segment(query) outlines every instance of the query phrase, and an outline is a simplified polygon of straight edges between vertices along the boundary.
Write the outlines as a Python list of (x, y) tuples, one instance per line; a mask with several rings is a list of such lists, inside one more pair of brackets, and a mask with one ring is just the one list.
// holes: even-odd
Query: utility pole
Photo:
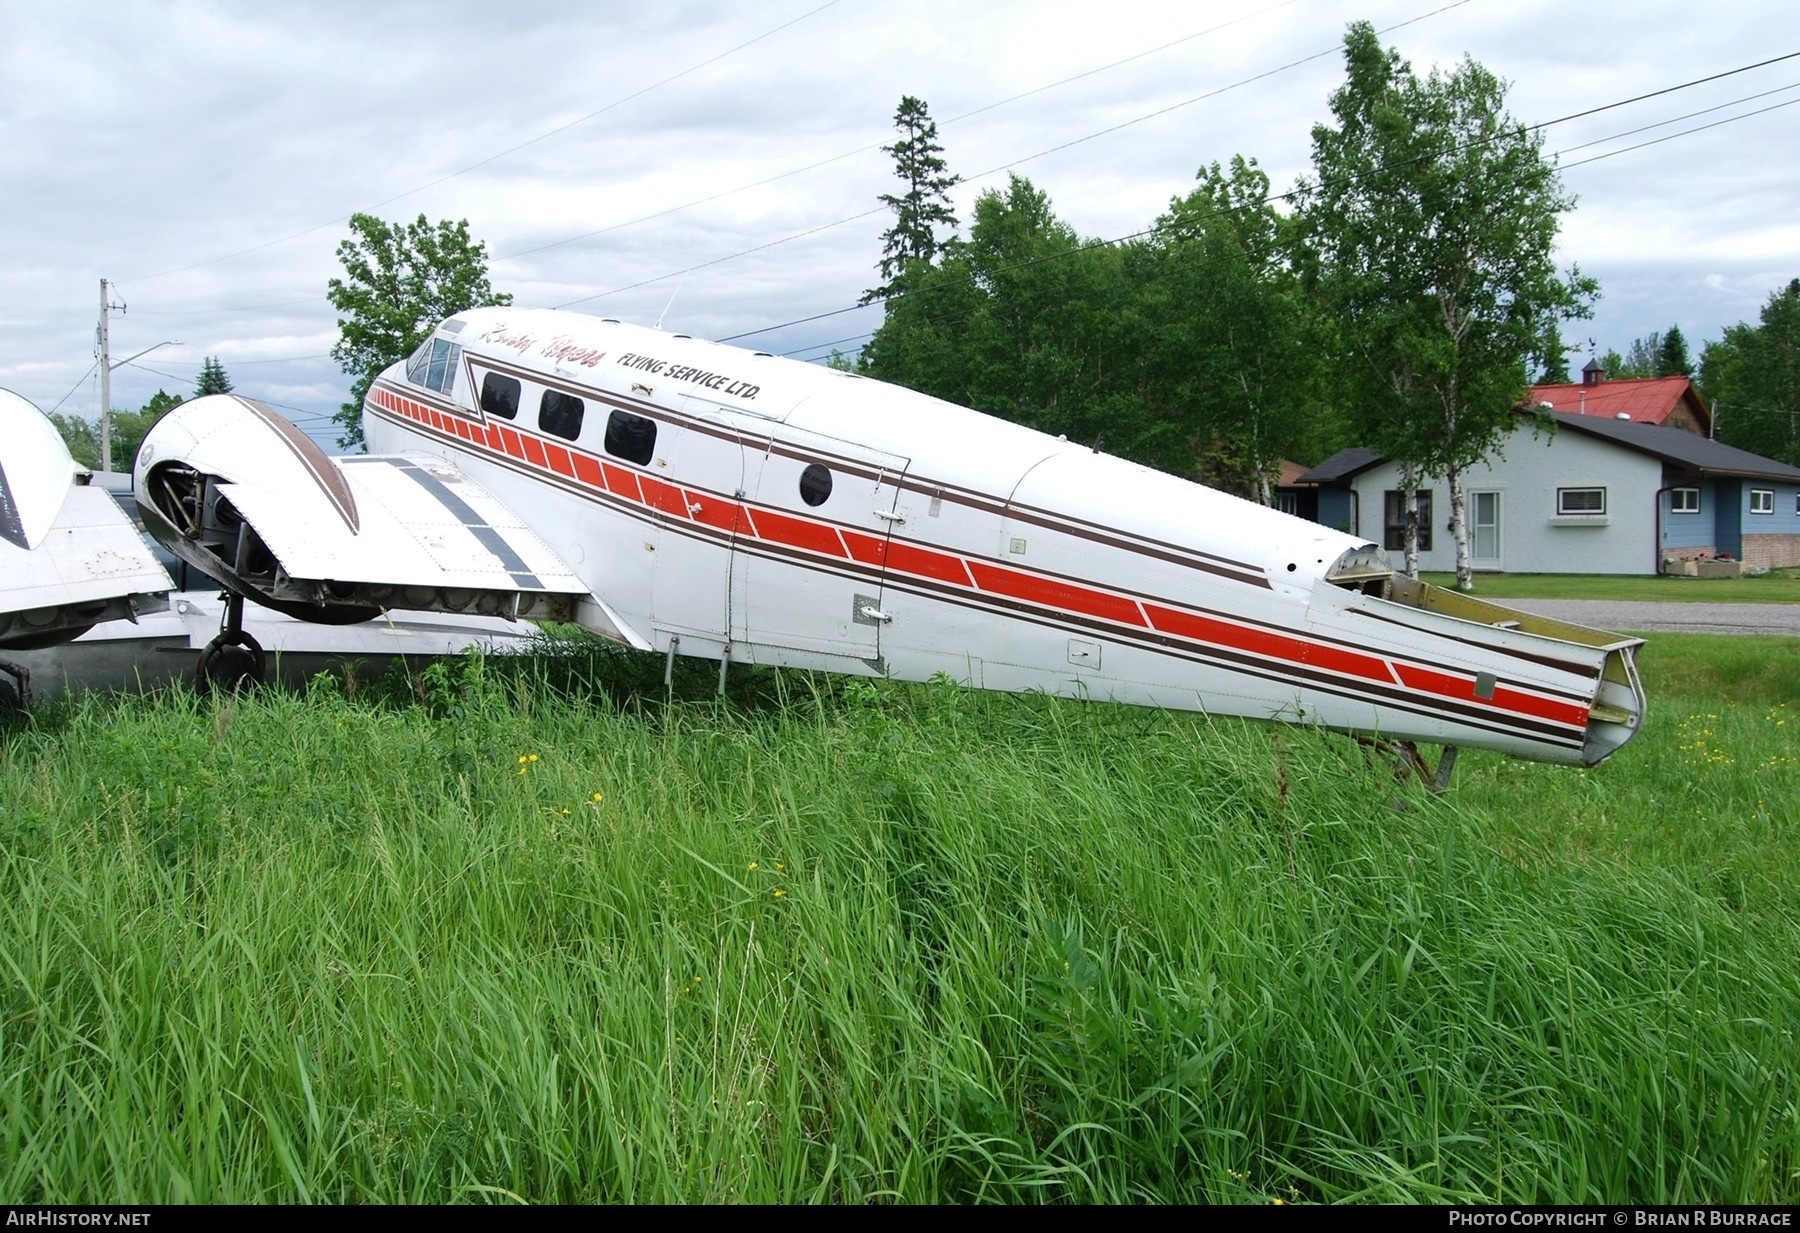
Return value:
[(112, 472), (112, 458), (110, 448), (110, 375), (112, 368), (109, 343), (109, 312), (114, 306), (123, 312), (126, 306), (122, 303), (115, 305), (109, 303), (108, 280), (102, 278), (100, 282), (98, 338), (101, 400), (100, 428), (101, 446), (101, 471)]
[(184, 344), (174, 340), (163, 341), (116, 362), (110, 360), (109, 314), (112, 308), (124, 312), (127, 306), (122, 302), (115, 304), (109, 302), (109, 280), (100, 279), (99, 317), (97, 331), (101, 400), (100, 430), (101, 472), (112, 473), (110, 419), (111, 415), (110, 392), (110, 375), (113, 369), (128, 363), (163, 346)]

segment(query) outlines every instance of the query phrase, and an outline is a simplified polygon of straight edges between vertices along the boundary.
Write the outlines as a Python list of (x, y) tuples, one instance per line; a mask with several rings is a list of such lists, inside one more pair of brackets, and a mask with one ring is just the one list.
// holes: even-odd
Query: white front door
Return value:
[(1501, 493), (1497, 491), (1477, 491), (1471, 493), (1471, 568), (1478, 570), (1497, 571), (1501, 569)]

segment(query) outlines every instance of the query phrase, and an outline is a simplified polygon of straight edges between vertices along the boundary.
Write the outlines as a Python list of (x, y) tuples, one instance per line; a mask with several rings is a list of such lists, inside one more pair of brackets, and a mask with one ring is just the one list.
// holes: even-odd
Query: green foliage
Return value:
[(1543, 384), (1568, 384), (1574, 381), (1568, 360), (1569, 348), (1563, 343), (1559, 330), (1546, 340), (1544, 353), (1539, 357), (1543, 363), (1542, 375), (1538, 381)]
[(151, 427), (169, 411), (182, 404), (183, 398), (159, 390), (136, 412), (113, 411), (111, 430), (112, 470), (127, 472), (133, 470), (138, 449)]
[(1662, 337), (1657, 352), (1655, 375), (1659, 377), (1680, 376), (1692, 378), (1695, 370), (1688, 353), (1687, 343), (1677, 324), (1672, 326)]
[(511, 304), (511, 294), (495, 293), (488, 282), (486, 244), (470, 240), (467, 221), (430, 223), (422, 213), (414, 222), (390, 224), (372, 215), (358, 213), (350, 219), (351, 237), (341, 242), (336, 252), (345, 276), (328, 280), (328, 297), (339, 314), (340, 338), (331, 351), (345, 373), (354, 376), (350, 400), (332, 418), (343, 427), (338, 444), (346, 448), (362, 444), (362, 402), (374, 378), (383, 368), (410, 355), (443, 318), (473, 307)]
[(52, 412), (48, 417), (60, 435), (74, 460), (82, 466), (94, 470), (100, 469), (100, 447), (97, 423), (72, 415)]
[(1794, 465), (1800, 465), (1800, 278), (1773, 292), (1760, 312), (1758, 325), (1740, 323), (1726, 328), (1721, 339), (1706, 345), (1701, 356), (1701, 385), (1706, 396), (1713, 401), (1716, 430), (1720, 441)]
[(713, 701), (707, 664), (667, 702), (596, 700), (590, 678), (660, 696), (660, 658), (577, 650), (535, 668), (457, 658), (393, 695), (320, 678), (302, 694), (92, 700), (0, 737), (0, 1194), (31, 1205), (122, 1195), (139, 1202), (1181, 1202), (1794, 1203), (1800, 1196), (1794, 955), (1800, 941), (1800, 775), (1791, 740), (1800, 680), (1771, 674), (1745, 699), (1741, 671), (1794, 652), (1785, 640), (1695, 638), (1653, 642), (1643, 661), (1655, 705), (1638, 741), (1590, 772), (1467, 753), (1443, 797), (1396, 784), (1387, 762), (1332, 734), (1034, 697), (786, 674), (753, 706)]
[(1588, 315), (1597, 285), (1573, 271), (1559, 276), (1553, 258), (1559, 219), (1572, 206), (1540, 138), (1505, 114), (1505, 84), (1472, 59), (1421, 80), (1395, 51), (1382, 47), (1372, 25), (1358, 21), (1345, 36), (1347, 81), (1330, 100), (1335, 123), (1313, 128), (1314, 175), (1302, 184), (1300, 212), (1308, 283), (1337, 328), (1342, 390), (1362, 443), (1416, 471), (1450, 479), (1460, 586), (1472, 586), (1461, 474), (1492, 452), (1517, 423), (1514, 409), (1527, 383), (1526, 361), (1554, 347), (1559, 321)]
[(202, 369), (197, 380), (194, 397), (229, 393), (234, 389), (233, 384), (218, 358), (214, 356), (209, 356), (204, 359)]
[(1145, 360), (1154, 375), (1160, 418), (1180, 425), (1199, 479), (1270, 504), (1282, 457), (1325, 457), (1329, 452), (1329, 415), (1324, 405), (1321, 340), (1289, 259), (1292, 225), (1269, 201), (1269, 179), (1253, 161), (1238, 156), (1227, 173), (1216, 162), (1198, 173), (1199, 186), (1159, 218), (1143, 276), (1143, 317), (1149, 337)]
[(926, 103), (913, 96), (903, 96), (894, 118), (895, 127), (903, 134), (894, 144), (882, 148), (894, 158), (896, 175), (905, 187), (902, 194), (882, 194), (879, 199), (894, 212), (895, 222), (884, 235), (879, 270), (884, 285), (865, 292), (861, 304), (887, 298), (905, 286), (904, 275), (914, 263), (930, 264), (943, 254), (945, 243), (938, 238), (939, 227), (954, 231), (957, 222), (949, 203), (949, 191), (959, 179), (948, 171)]
[(1192, 467), (1179, 431), (1147, 415), (1142, 365), (1134, 362), (1138, 355), (1128, 252), (1118, 247), (1084, 241), (1054, 214), (1048, 196), (1023, 177), (1012, 175), (1005, 191), (987, 190), (976, 200), (969, 240), (951, 245), (939, 266), (909, 266), (907, 294), (889, 299), (886, 318), (862, 356), (866, 373), (1050, 433), (1104, 446), (1108, 451), (1185, 472)]

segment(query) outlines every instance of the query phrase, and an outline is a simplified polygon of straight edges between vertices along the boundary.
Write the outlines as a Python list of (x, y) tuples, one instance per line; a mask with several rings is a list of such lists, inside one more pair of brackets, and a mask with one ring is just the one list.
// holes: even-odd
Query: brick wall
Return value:
[(1745, 534), (1742, 538), (1742, 558), (1747, 565), (1763, 568), (1779, 568), (1800, 566), (1800, 535), (1786, 534)]

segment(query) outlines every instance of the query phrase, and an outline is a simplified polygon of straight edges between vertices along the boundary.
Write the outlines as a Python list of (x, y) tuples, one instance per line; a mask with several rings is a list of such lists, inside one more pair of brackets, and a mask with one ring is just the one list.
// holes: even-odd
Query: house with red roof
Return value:
[(1599, 362), (1590, 360), (1583, 370), (1581, 383), (1540, 384), (1530, 387), (1526, 404), (1536, 407), (1546, 403), (1555, 413), (1647, 424), (1681, 430), (1710, 438), (1712, 422), (1710, 412), (1689, 378), (1682, 376), (1636, 379), (1607, 380)]

